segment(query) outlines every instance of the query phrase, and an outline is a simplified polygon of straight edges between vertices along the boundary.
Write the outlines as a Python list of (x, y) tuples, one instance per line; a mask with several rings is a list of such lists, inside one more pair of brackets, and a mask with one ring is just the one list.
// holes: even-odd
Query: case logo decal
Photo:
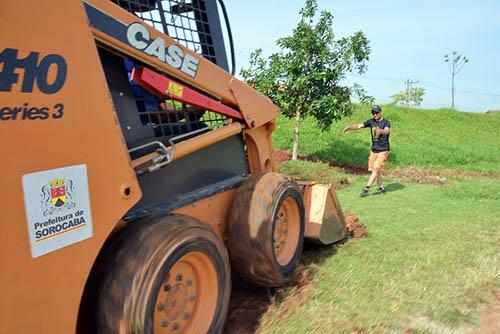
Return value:
[(166, 45), (165, 41), (161, 36), (151, 41), (149, 31), (146, 27), (139, 23), (133, 23), (128, 26), (126, 35), (128, 43), (135, 48), (142, 51), (147, 54), (154, 57), (194, 78), (198, 72), (199, 61), (196, 57), (184, 52), (181, 47), (175, 44)]

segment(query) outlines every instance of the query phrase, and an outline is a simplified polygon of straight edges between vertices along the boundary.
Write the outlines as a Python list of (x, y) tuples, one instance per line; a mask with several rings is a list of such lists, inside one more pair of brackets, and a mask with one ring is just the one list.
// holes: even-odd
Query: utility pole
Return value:
[(406, 104), (408, 107), (411, 100), (411, 91), (410, 86), (419, 82), (418, 80), (414, 81), (413, 81), (409, 79), (408, 78), (405, 82), (406, 86)]

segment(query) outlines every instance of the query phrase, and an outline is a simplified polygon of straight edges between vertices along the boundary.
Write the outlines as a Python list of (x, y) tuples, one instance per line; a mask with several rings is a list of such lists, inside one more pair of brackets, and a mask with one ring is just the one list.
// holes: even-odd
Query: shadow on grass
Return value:
[(347, 242), (348, 239), (332, 245), (326, 245), (318, 244), (306, 241), (304, 245), (304, 250), (302, 256), (301, 263), (306, 266), (320, 265), (328, 258), (336, 254), (339, 246)]
[(385, 188), (386, 192), (392, 192), (404, 189), (406, 187), (403, 184), (399, 183), (391, 183), (386, 185), (385, 184)]
[[(371, 148), (370, 144), (362, 141), (351, 141), (349, 142), (339, 141), (337, 142), (332, 142), (332, 145), (326, 149), (316, 151), (312, 152), (306, 156), (306, 160), (316, 161), (319, 160), (329, 164), (332, 166), (343, 168), (345, 172), (356, 174), (365, 174), (369, 173), (367, 170), (368, 158), (370, 154)], [(392, 151), (389, 155), (387, 163), (389, 167), (392, 165), (397, 165), (398, 161), (398, 154)]]
[(335, 162), (341, 162), (346, 165), (356, 167), (362, 167), (366, 168), (367, 161), (370, 151), (370, 146), (362, 141), (351, 141), (347, 142), (341, 141), (331, 142), (329, 147), (325, 149), (316, 151), (309, 154), (310, 157), (318, 159), (328, 163)]

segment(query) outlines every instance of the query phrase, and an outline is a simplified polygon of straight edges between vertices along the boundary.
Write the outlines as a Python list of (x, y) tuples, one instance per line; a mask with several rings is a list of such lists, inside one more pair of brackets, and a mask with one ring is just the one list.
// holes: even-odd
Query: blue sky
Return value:
[[(335, 17), (333, 27), (337, 37), (343, 37), (360, 30), (368, 37), (372, 50), (367, 73), (362, 76), (350, 76), (350, 80), (359, 83), (380, 103), (388, 103), (392, 94), (404, 89), (405, 79), (420, 80), (416, 86), (426, 88), (426, 93), (422, 106), (431, 108), (448, 107), (451, 103), (451, 76), (448, 66), (443, 60), (444, 54), (457, 51), (471, 59), (456, 77), (455, 105), (458, 110), (483, 112), (488, 109), (500, 109), (500, 0), (467, 1), (451, 0), (390, 1), (386, 0), (372, 1), (318, 0), (319, 9), (331, 11)], [(291, 0), (225, 1), (230, 20), (236, 52), (237, 69), (247, 67), (250, 52), (261, 47), (266, 55), (278, 50), (274, 44), (277, 39), (291, 34), (299, 19), (299, 12), (305, 1)]]

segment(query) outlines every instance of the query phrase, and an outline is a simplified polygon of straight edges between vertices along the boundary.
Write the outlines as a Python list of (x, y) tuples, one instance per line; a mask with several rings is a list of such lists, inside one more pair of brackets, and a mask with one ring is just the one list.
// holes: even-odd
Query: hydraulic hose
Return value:
[(218, 0), (219, 4), (220, 4), (226, 25), (230, 46), (231, 60), (232, 66), (231, 71), (231, 75), (235, 75), (236, 66), (235, 59), (234, 47), (231, 29), (225, 5), (223, 1), (224, 0)]

